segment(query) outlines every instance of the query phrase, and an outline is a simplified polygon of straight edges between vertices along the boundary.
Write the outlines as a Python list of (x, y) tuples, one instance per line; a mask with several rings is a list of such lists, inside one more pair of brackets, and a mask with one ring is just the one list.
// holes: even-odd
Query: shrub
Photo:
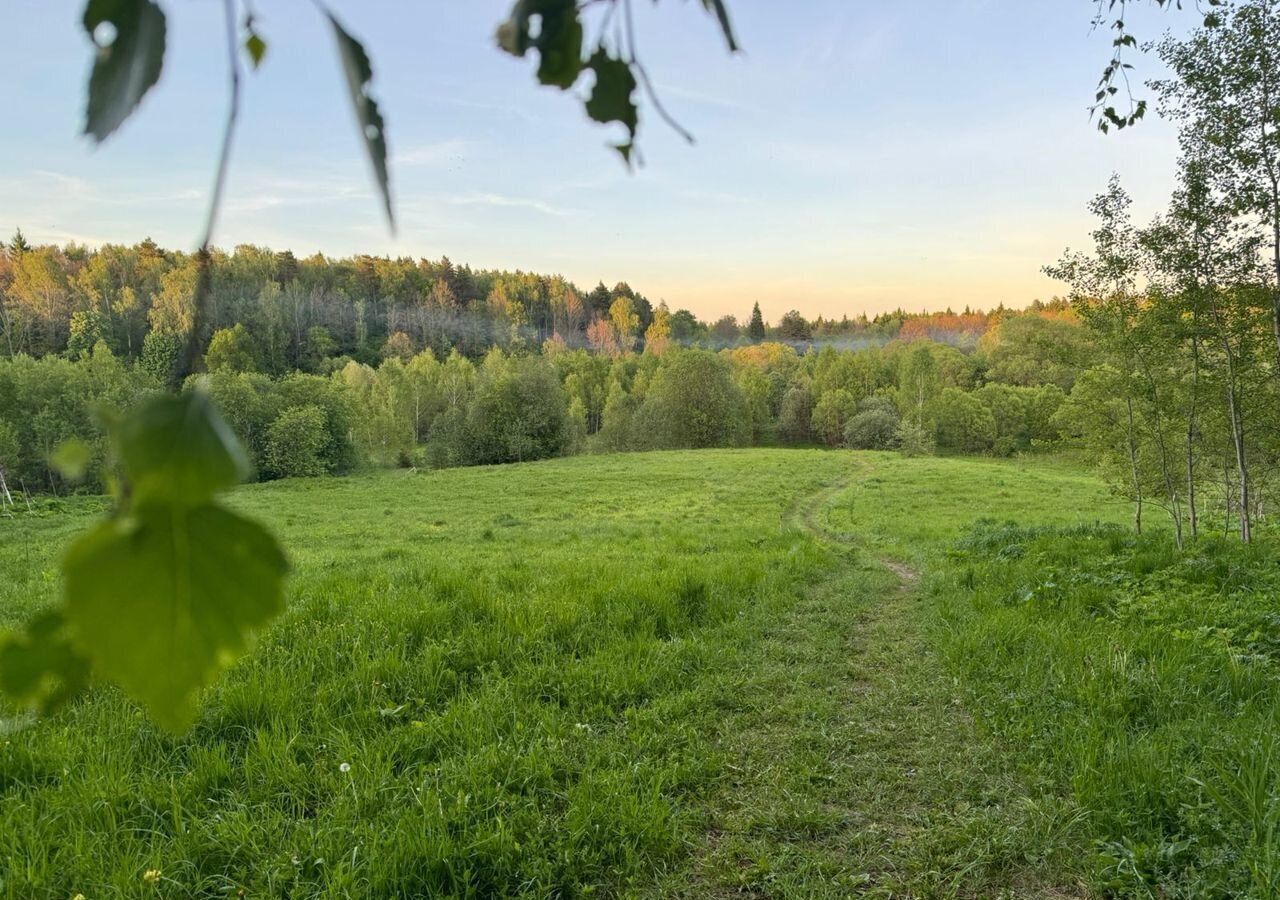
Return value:
[(859, 411), (846, 424), (844, 437), (846, 445), (854, 449), (877, 450), (890, 449), (896, 446), (899, 421), (896, 410), (891, 402), (884, 398), (875, 397), (864, 400), (859, 406)]
[(266, 474), (273, 478), (315, 476), (325, 474), (329, 467), (326, 463), (324, 452), (328, 437), (325, 411), (317, 405), (291, 407), (285, 410), (272, 422), (267, 435), (265, 461)]
[(934, 444), (932, 438), (926, 430), (914, 421), (908, 419), (900, 421), (894, 437), (894, 442), (903, 456), (908, 457), (914, 457), (930, 455), (934, 452)]

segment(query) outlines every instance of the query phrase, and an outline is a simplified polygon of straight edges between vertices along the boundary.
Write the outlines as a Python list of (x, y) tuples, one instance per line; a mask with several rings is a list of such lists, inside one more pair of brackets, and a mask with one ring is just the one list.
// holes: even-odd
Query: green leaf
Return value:
[(113, 681), (145, 705), (158, 724), (177, 732), (192, 721), (197, 692), (247, 648), (252, 633), (282, 611), (286, 559), (273, 537), (259, 525), (218, 506), (177, 507), (141, 504), (129, 515), (105, 522), (73, 543), (64, 560), (66, 618), (74, 646), (92, 662), (94, 672)]
[(363, 46), (346, 31), (331, 12), (325, 11), (332, 27), (349, 92), (349, 99), (380, 191), (388, 221), (394, 230), (395, 224), (388, 177), (385, 124), (376, 102), (368, 93), (373, 76), (371, 65)]
[(151, 0), (89, 0), (83, 15), (83, 27), (97, 48), (88, 86), (84, 132), (100, 144), (119, 127), (137, 107), (148, 90), (156, 84), (162, 71), (166, 40), (166, 21), (163, 11)]
[(721, 29), (722, 33), (731, 52), (737, 52), (740, 48), (737, 42), (729, 17), (727, 9), (723, 0), (702, 0), (704, 8), (715, 14)]
[[(523, 57), (529, 49), (537, 49), (540, 58), (538, 76), (541, 83), (567, 89), (575, 83), (584, 67), (582, 62), (583, 30), (575, 0), (520, 0), (514, 6), (508, 19), (498, 29), (497, 40), (500, 47), (512, 55)], [(531, 20), (536, 16), (539, 20), (537, 35), (532, 35)]]
[(79, 438), (71, 438), (60, 443), (54, 450), (50, 457), (49, 461), (52, 468), (69, 481), (78, 481), (83, 477), (91, 458), (91, 449), (85, 441)]
[(203, 505), (219, 491), (239, 483), (249, 472), (248, 460), (234, 434), (203, 391), (195, 390), (179, 396), (160, 395), (146, 401), (116, 424), (112, 431), (117, 456), (134, 501), (139, 504), (158, 501), (187, 506)]
[(267, 46), (264, 40), (256, 33), (250, 32), (245, 41), (245, 49), (255, 70), (259, 68), (267, 52)]
[(576, 5), (570, 3), (565, 12), (556, 15), (544, 14), (538, 40), (540, 59), (538, 76), (541, 83), (567, 89), (575, 83), (583, 69), (582, 59), (583, 29), (577, 14)]
[(637, 83), (629, 65), (624, 61), (611, 57), (605, 49), (598, 48), (587, 64), (595, 72), (595, 84), (585, 105), (588, 115), (594, 120), (601, 123), (622, 122), (628, 130), (630, 137), (634, 138), (637, 126), (637, 110), (633, 97)]
[(33, 617), (24, 633), (0, 635), (0, 690), (17, 703), (36, 707), (43, 714), (49, 714), (82, 692), (88, 686), (89, 662), (72, 647), (63, 612), (59, 609), (53, 609)]

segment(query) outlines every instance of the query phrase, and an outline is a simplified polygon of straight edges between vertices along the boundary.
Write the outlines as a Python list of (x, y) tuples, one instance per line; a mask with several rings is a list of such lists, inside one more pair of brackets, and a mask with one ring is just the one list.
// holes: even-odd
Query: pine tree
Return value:
[(26, 252), (30, 251), (31, 247), (19, 227), (15, 232), (14, 236), (10, 241), (7, 248), (8, 254), (11, 258), (16, 258)]
[(299, 262), (291, 250), (284, 250), (275, 254), (275, 279), (280, 286), (284, 287), (299, 277)]
[(761, 311), (758, 302), (754, 304), (751, 318), (747, 331), (749, 340), (753, 343), (760, 343), (765, 339), (766, 333)]

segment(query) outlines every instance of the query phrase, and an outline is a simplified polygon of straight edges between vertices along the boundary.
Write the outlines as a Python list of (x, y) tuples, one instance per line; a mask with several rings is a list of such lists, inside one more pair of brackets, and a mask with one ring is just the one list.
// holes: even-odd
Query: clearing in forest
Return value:
[[(1082, 511), (1110, 508), (1100, 484), (1070, 466), (812, 451), (742, 450), (585, 457), (516, 466), (280, 482), (241, 488), (233, 502), (275, 527), (293, 556), (289, 614), (205, 697), (195, 726), (181, 738), (160, 733), (119, 692), (104, 686), (63, 714), (6, 733), (0, 752), (0, 896), (117, 896), (473, 896), (575, 894), (819, 896), (1077, 891), (1070, 860), (1084, 839), (1067, 804), (1030, 796), (990, 735), (977, 727), (934, 645), (937, 615), (918, 582), (969, 522), (982, 515), (1033, 523), (1080, 521)], [(67, 500), (56, 510), (2, 521), (0, 624), (17, 624), (56, 594), (55, 558), (101, 500)]]

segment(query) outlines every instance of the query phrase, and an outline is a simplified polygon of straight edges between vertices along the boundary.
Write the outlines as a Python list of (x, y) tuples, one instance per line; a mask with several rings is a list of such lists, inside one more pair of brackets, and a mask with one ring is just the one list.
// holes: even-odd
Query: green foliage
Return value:
[(996, 421), (990, 409), (978, 398), (954, 388), (945, 388), (931, 406), (931, 415), (935, 425), (938, 450), (954, 453), (980, 453), (991, 449), (997, 434)]
[(265, 472), (269, 477), (307, 477), (325, 474), (329, 469), (325, 454), (327, 440), (326, 415), (323, 409), (314, 405), (288, 407), (278, 415), (267, 430), (264, 456)]
[(910, 458), (931, 455), (935, 449), (935, 442), (934, 437), (931, 433), (911, 419), (902, 419), (899, 423), (895, 433), (893, 443), (904, 457)]
[(105, 323), (101, 314), (94, 310), (76, 310), (70, 317), (66, 353), (73, 359), (81, 359), (91, 354), (95, 346), (105, 338)]
[(196, 693), (247, 647), (250, 634), (283, 611), (282, 583), (287, 564), (274, 538), (259, 525), (212, 503), (196, 503), (194, 494), (176, 503), (170, 498), (139, 500), (129, 514), (108, 520), (76, 541), (63, 561), (67, 620), (75, 647), (91, 660), (94, 673), (113, 681), (145, 705), (157, 723), (173, 731), (184, 730), (192, 721)]
[(141, 505), (199, 505), (211, 500), (215, 494), (240, 482), (248, 473), (248, 461), (230, 428), (217, 412), (207, 395), (197, 389), (178, 397), (157, 396), (149, 399), (115, 424), (112, 439), (118, 463), (129, 488), (131, 502)]
[(83, 28), (96, 48), (88, 86), (84, 132), (100, 143), (112, 134), (133, 112), (146, 94), (158, 81), (163, 65), (166, 41), (166, 20), (162, 9), (151, 0), (89, 0), (83, 13)]
[(922, 342), (914, 345), (900, 356), (898, 378), (898, 405), (903, 418), (910, 419), (920, 428), (926, 428), (928, 421), (928, 413), (942, 385), (938, 372), (937, 359), (931, 346)]
[(806, 443), (812, 439), (812, 416), (813, 402), (811, 392), (801, 385), (788, 389), (782, 399), (778, 419), (779, 436), (784, 440), (791, 443)]
[[(1140, 0), (1096, 0), (1097, 11), (1092, 25), (1114, 35), (1111, 43), (1112, 55), (1105, 66), (1098, 83), (1091, 114), (1096, 117), (1098, 129), (1105, 134), (1113, 128), (1120, 130), (1134, 126), (1144, 118), (1148, 105), (1147, 100), (1134, 97), (1131, 90), (1133, 65), (1124, 61), (1125, 51), (1138, 48), (1139, 42), (1126, 25), (1128, 4)], [(1207, 30), (1221, 27), (1222, 17), (1214, 8), (1227, 6), (1227, 0), (1205, 0), (1199, 7), (1204, 14), (1203, 23)], [(1120, 91), (1120, 82), (1128, 92), (1129, 110), (1117, 109), (1116, 98)], [(1182, 0), (1154, 0), (1156, 7), (1182, 9)]]
[(883, 397), (870, 397), (858, 404), (857, 413), (850, 418), (846, 424), (844, 434), (844, 444), (852, 449), (873, 450), (887, 450), (895, 447), (900, 423), (896, 408), (892, 402)]
[(258, 352), (252, 337), (242, 323), (236, 323), (232, 328), (216, 330), (212, 335), (205, 353), (205, 366), (208, 372), (253, 372), (259, 369)]
[(947, 655), (984, 727), (1084, 810), (1098, 851), (1082, 860), (1092, 889), (1113, 896), (1273, 896), (1278, 887), (1276, 810), (1280, 792), (1271, 737), (1277, 705), (1277, 638), (1274, 605), (1278, 582), (1272, 534), (1248, 547), (1220, 538), (1201, 539), (1179, 554), (1164, 533), (1138, 537), (1115, 525), (1033, 528), (987, 523), (975, 528), (951, 554), (952, 563), (932, 589), (947, 613)]
[(567, 443), (569, 426), (566, 402), (555, 370), (544, 358), (536, 356), (506, 357), (496, 350), (487, 356), (477, 375), (473, 394), (467, 407), (463, 446), (457, 448), (458, 455), (470, 464), (487, 464), (539, 459), (559, 455)]
[(257, 32), (255, 28), (255, 19), (251, 12), (246, 14), (244, 24), (246, 35), (244, 42), (244, 48), (252, 66), (256, 70), (260, 67), (266, 55), (268, 47), (265, 41)]
[(998, 456), (1008, 456), (1015, 452), (1029, 449), (1031, 444), (1030, 408), (1030, 392), (996, 384), (987, 384), (974, 395), (991, 412), (994, 425), (994, 436), (991, 450)]
[(812, 340), (812, 328), (799, 311), (790, 309), (781, 319), (777, 328), (777, 335), (780, 340), (802, 343)]
[(63, 602), (30, 622), (25, 632), (0, 638), (0, 685), (15, 701), (48, 710), (74, 696), (87, 684), (88, 674), (112, 680), (145, 705), (155, 721), (176, 732), (190, 724), (197, 692), (244, 650), (253, 632), (283, 610), (284, 557), (274, 539), (260, 526), (218, 505), (215, 495), (236, 483), (245, 471), (246, 461), (230, 430), (201, 392), (176, 396), (158, 395), (147, 400), (112, 426), (112, 444), (126, 488), (114, 513), (70, 544), (63, 561)]
[(64, 612), (59, 609), (49, 609), (31, 618), (24, 632), (0, 634), (0, 692), (19, 705), (33, 708), (43, 714), (52, 714), (85, 691), (89, 684), (90, 668), (88, 660), (74, 648)]
[(734, 372), (734, 379), (743, 399), (743, 412), (747, 422), (750, 442), (754, 444), (770, 443), (775, 431), (773, 387), (768, 376), (755, 366), (736, 366)]
[[(24, 355), (0, 362), (0, 422), (6, 422), (9, 436), (1, 461), (10, 490), (64, 492), (71, 489), (101, 491), (107, 484), (107, 442), (100, 414), (101, 410), (128, 410), (157, 385), (145, 373), (128, 368), (100, 343), (91, 356), (74, 362), (57, 357), (32, 358)], [(89, 457), (83, 482), (73, 485), (51, 463), (58, 446), (69, 439), (78, 439), (88, 447)]]
[(358, 130), (372, 168), (388, 222), (394, 227), (394, 216), (387, 163), (387, 148), (385, 123), (377, 104), (370, 92), (373, 76), (371, 63), (361, 43), (351, 36), (334, 15), (326, 10), (325, 14), (335, 39), (348, 90), (349, 100), (356, 119)]
[[(634, 94), (642, 81), (660, 114), (686, 137), (690, 137), (670, 119), (657, 101), (645, 70), (637, 58), (630, 6), (618, 9), (626, 0), (606, 0), (609, 16), (627, 17), (627, 34), (623, 46), (611, 47), (606, 43), (607, 28), (601, 27), (601, 37), (588, 56), (584, 38), (583, 13), (590, 4), (572, 0), (516, 0), (508, 17), (497, 29), (496, 38), (499, 47), (513, 56), (524, 57), (531, 49), (539, 54), (537, 77), (541, 84), (568, 90), (576, 84), (584, 71), (593, 72), (594, 80), (583, 107), (590, 118), (601, 123), (619, 122), (627, 129), (627, 140), (614, 146), (626, 162), (631, 163), (639, 116)], [(719, 0), (703, 0), (703, 8), (713, 15), (731, 52), (738, 49), (726, 6)]]
[(139, 366), (159, 384), (171, 386), (176, 384), (183, 345), (183, 338), (172, 331), (152, 330), (145, 336)]
[(753, 343), (759, 343), (765, 339), (766, 335), (766, 330), (761, 311), (758, 302), (753, 305), (751, 317), (746, 330), (747, 337)]
[(734, 382), (729, 364), (718, 355), (708, 351), (686, 350), (671, 354), (655, 375), (636, 417), (634, 439), (639, 446), (668, 449), (736, 446), (744, 443), (749, 435), (742, 394)]
[(585, 452), (588, 434), (587, 415), (585, 406), (579, 397), (574, 397), (570, 402), (568, 407), (565, 436), (563, 451), (567, 456)]
[[(755, 452), (638, 455), (623, 466), (601, 458), (564, 459), (517, 467), (262, 484), (237, 491), (235, 508), (260, 519), (295, 552), (290, 613), (280, 618), (253, 652), (200, 698), (196, 723), (181, 740), (158, 734), (120, 692), (96, 686), (81, 702), (0, 741), (0, 871), (15, 896), (138, 894), (149, 868), (162, 871), (162, 887), (183, 896), (245, 891), (246, 896), (333, 893), (358, 880), (372, 896), (539, 896), (569, 889), (607, 895), (650, 886), (680, 868), (704, 832), (702, 807), (730, 780), (715, 736), (729, 713), (725, 694), (759, 671), (769, 632), (796, 603), (795, 584), (821, 576), (832, 562), (815, 540), (778, 527), (778, 510), (839, 476), (844, 461), (829, 453)], [(87, 500), (58, 516), (22, 518), (26, 539), (0, 541), (0, 617), (25, 617), (55, 596), (56, 584), (40, 577), (92, 514)], [(874, 595), (868, 587), (843, 592), (849, 605)], [(424, 783), (441, 802), (416, 802)], [(352, 859), (351, 834), (362, 833), (362, 850)], [(125, 815), (146, 827), (112, 828)]]
[(1055, 385), (1065, 392), (1070, 392), (1076, 374), (1097, 361), (1097, 345), (1087, 334), (1073, 322), (1037, 316), (1020, 315), (1006, 318), (987, 342), (988, 379), (1005, 384), (1023, 386)]
[[(575, 83), (582, 69), (583, 29), (579, 16), (576, 0), (519, 0), (512, 9), (510, 16), (498, 29), (497, 40), (502, 49), (515, 56), (522, 57), (531, 49), (537, 49), (540, 59), (537, 74), (541, 83), (567, 89)], [(538, 20), (536, 30), (531, 20), (536, 16)]]
[(595, 81), (585, 107), (587, 114), (594, 120), (601, 123), (620, 122), (628, 130), (628, 140), (616, 146), (625, 161), (630, 162), (638, 120), (636, 107), (633, 97), (637, 84), (630, 64), (612, 56), (604, 48), (598, 48), (586, 65), (595, 73)]
[(19, 443), (18, 431), (15, 425), (0, 418), (0, 472), (7, 472), (12, 473), (19, 464), (21, 450)]
[(4, 249), (7, 256), (11, 259), (15, 259), (32, 249), (31, 246), (23, 234), (19, 227)]
[(595, 449), (607, 452), (619, 452), (634, 449), (644, 436), (635, 434), (635, 418), (641, 404), (639, 399), (626, 391), (620, 382), (615, 380), (610, 385), (605, 405), (602, 412), (601, 425), (594, 443)]
[(844, 441), (846, 424), (855, 415), (858, 405), (857, 399), (852, 392), (843, 387), (822, 394), (814, 406), (812, 414), (812, 426), (815, 436), (832, 446), (837, 446)]
[(318, 371), (323, 362), (332, 356), (338, 348), (328, 328), (320, 325), (314, 325), (307, 329), (305, 341), (301, 349), (302, 362), (306, 368), (312, 371)]

